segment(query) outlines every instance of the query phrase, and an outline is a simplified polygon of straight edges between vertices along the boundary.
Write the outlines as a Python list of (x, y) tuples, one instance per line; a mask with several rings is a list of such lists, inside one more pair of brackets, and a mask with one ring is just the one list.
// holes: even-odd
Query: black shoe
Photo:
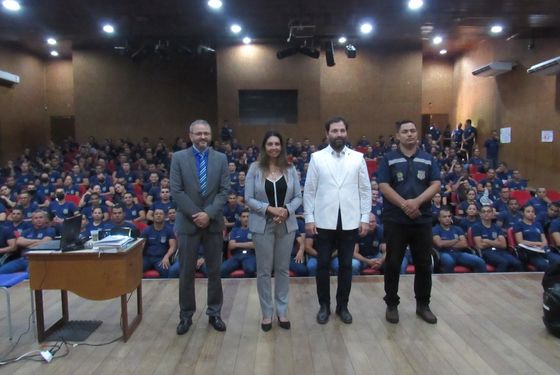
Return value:
[(221, 332), (226, 331), (226, 325), (220, 317), (221, 316), (210, 316), (209, 319), (209, 324), (211, 324), (215, 330), (216, 330)]
[(397, 306), (387, 306), (386, 313), (386, 319), (389, 323), (396, 324), (399, 322), (399, 315)]
[(290, 321), (281, 321), (279, 317), (278, 318), (278, 323), (280, 327), (280, 328), (288, 330), (291, 328), (291, 324)]
[(428, 305), (425, 305), (421, 306), (417, 306), (416, 313), (416, 314), (429, 324), (436, 324), (437, 322), (437, 317), (433, 314)]
[(267, 332), (271, 330), (272, 326), (272, 322), (268, 323), (261, 323), (261, 329), (265, 332)]
[(188, 331), (192, 324), (192, 320), (191, 319), (185, 320), (181, 319), (180, 322), (177, 327), (176, 331), (177, 335), (182, 335), (188, 332)]
[(316, 318), (318, 323), (321, 324), (325, 324), (328, 322), (330, 313), (330, 309), (329, 305), (325, 304), (322, 304), (318, 313)]
[(341, 306), (337, 306), (336, 310), (336, 314), (340, 317), (341, 321), (346, 324), (351, 324), (352, 322), (352, 316), (346, 306), (342, 307)]

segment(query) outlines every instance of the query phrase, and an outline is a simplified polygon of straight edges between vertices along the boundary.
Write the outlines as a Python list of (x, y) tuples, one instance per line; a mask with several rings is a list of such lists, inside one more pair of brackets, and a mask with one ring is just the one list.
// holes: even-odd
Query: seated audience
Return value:
[(480, 211), (481, 217), (481, 221), (472, 227), (472, 235), (476, 247), (481, 253), (484, 260), (495, 267), (497, 272), (517, 271), (521, 271), (523, 266), (520, 260), (509, 251), (507, 249), (507, 245), (505, 237), (502, 231), (497, 225), (492, 223), (492, 219), (494, 214), (492, 206), (483, 206)]
[(145, 241), (143, 256), (143, 271), (154, 269), (159, 273), (161, 278), (178, 277), (180, 268), (178, 261), (172, 262), (172, 258), (177, 250), (177, 242), (175, 234), (172, 229), (165, 225), (165, 212), (160, 208), (156, 208), (153, 214), (153, 224), (148, 226), (141, 234)]
[(249, 214), (249, 210), (244, 210), (239, 217), (240, 226), (232, 228), (229, 236), (228, 249), (231, 255), (231, 256), (222, 263), (221, 272), (222, 278), (226, 278), (229, 277), (231, 272), (241, 268), (245, 273), (245, 277), (254, 277), (256, 272), (256, 266), (255, 247), (252, 241), (252, 236), (248, 228)]
[(31, 221), (32, 227), (23, 232), (22, 235), (17, 238), (16, 243), (17, 247), (21, 249), (21, 257), (15, 259), (7, 262), (0, 267), (0, 274), (6, 274), (18, 272), (28, 272), (28, 260), (26, 254), (30, 248), (40, 243), (52, 240), (56, 234), (54, 229), (48, 225), (48, 214), (41, 210), (37, 210), (32, 215)]
[(452, 225), (451, 214), (450, 209), (444, 208), (440, 210), (439, 219), (439, 224), (433, 228), (433, 243), (440, 254), (440, 266), (443, 273), (453, 273), (455, 266), (460, 265), (468, 268), (475, 272), (486, 272), (486, 265), (483, 259), (478, 256), (467, 251), (468, 247), (467, 241), (464, 232), (460, 227)]

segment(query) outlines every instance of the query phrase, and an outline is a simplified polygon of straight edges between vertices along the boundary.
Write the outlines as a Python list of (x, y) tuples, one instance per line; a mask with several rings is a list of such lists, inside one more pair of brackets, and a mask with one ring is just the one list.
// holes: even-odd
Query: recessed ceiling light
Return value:
[(232, 24), (230, 28), (231, 32), (235, 33), (236, 34), (242, 31), (242, 27), (241, 26), (237, 24)]
[(494, 33), (501, 33), (503, 31), (503, 27), (500, 25), (493, 25), (491, 28), (491, 32)]
[(341, 44), (345, 44), (347, 40), (347, 38), (343, 36), (341, 36), (340, 38), (339, 36), (338, 43)]
[(250, 37), (246, 36), (242, 39), (242, 40), (244, 44), (248, 45), (249, 44), (253, 41), (252, 40)]
[(436, 45), (440, 44), (441, 42), (442, 44), (443, 39), (442, 37), (438, 35), (433, 38), (433, 43)]
[(54, 38), (51, 37), (46, 40), (47, 44), (51, 45), (55, 45), (57, 44), (57, 40)]
[(423, 5), (423, 1), (421, 0), (409, 0), (408, 5), (409, 8), (413, 10), (415, 10), (420, 9)]
[(443, 49), (439, 51), (439, 54), (443, 55), (447, 54), (448, 51), (445, 49)]
[(2, 3), (2, 4), (7, 10), (14, 11), (19, 11), (21, 8), (21, 6), (19, 2), (15, 0), (4, 0)]
[(210, 8), (215, 9), (219, 9), (221, 8), (223, 4), (221, 0), (208, 0), (208, 2), (207, 3)]
[(54, 57), (58, 57), (59, 55), (60, 54), (56, 51), (54, 50), (50, 52), (50, 55)]
[(103, 31), (109, 34), (115, 33), (114, 32), (115, 30), (113, 26), (109, 24), (105, 24), (103, 27)]
[(371, 23), (367, 22), (362, 24), (361, 23), (360, 29), (361, 33), (365, 34), (369, 34), (373, 29), (373, 25)]

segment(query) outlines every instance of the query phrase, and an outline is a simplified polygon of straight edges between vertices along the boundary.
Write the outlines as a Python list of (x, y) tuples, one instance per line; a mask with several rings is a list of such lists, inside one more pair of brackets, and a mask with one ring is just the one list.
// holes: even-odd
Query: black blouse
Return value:
[(268, 201), (270, 206), (277, 207), (283, 207), (286, 195), (287, 189), (287, 184), (286, 180), (284, 176), (274, 182), (273, 182), (268, 179), (265, 180), (265, 191), (267, 195)]

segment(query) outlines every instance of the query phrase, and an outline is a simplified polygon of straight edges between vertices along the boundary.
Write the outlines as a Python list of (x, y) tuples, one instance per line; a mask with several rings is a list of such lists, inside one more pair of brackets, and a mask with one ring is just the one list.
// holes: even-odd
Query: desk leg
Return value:
[(129, 339), (132, 334), (141, 321), (143, 313), (142, 308), (142, 282), (141, 282), (136, 290), (137, 294), (137, 315), (134, 319), (129, 326), (128, 319), (128, 306), (127, 295), (121, 295), (121, 317), (122, 323), (123, 337), (125, 342)]
[(44, 316), (43, 301), (43, 290), (34, 290), (35, 298), (36, 317), (37, 325), (37, 336), (38, 342), (42, 342), (54, 331), (58, 329), (64, 325), (68, 320), (69, 316), (68, 309), (68, 300), (67, 291), (61, 289), (61, 296), (62, 318), (55, 322), (52, 326), (45, 330)]

